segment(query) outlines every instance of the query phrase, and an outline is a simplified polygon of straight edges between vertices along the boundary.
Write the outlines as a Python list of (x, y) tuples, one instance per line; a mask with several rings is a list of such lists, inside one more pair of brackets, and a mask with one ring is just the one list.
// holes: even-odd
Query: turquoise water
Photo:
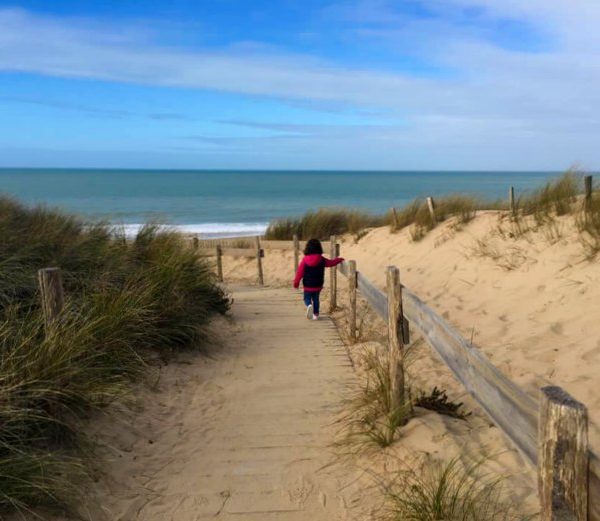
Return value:
[(352, 207), (382, 213), (392, 206), (402, 206), (416, 197), (441, 195), (449, 193), (466, 193), (480, 195), (493, 199), (506, 198), (509, 185), (519, 192), (533, 189), (557, 174), (550, 172), (410, 172), (266, 171), (186, 171), (39, 169), (0, 169), (0, 191), (31, 204), (40, 203), (74, 212), (90, 219), (102, 219), (121, 224), (134, 225), (149, 221), (158, 221), (180, 226), (184, 229), (209, 235), (255, 233), (263, 230), (267, 222), (278, 217), (299, 215), (308, 210), (323, 207)]

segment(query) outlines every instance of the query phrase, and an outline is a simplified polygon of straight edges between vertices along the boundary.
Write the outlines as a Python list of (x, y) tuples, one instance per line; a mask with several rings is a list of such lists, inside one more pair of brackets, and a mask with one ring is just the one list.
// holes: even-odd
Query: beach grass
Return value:
[(279, 219), (270, 223), (264, 237), (269, 240), (291, 240), (294, 235), (298, 235), (299, 239), (304, 240), (315, 238), (322, 240), (327, 240), (333, 235), (342, 235), (347, 233), (358, 235), (365, 229), (389, 224), (389, 215), (378, 216), (357, 210), (329, 209), (326, 208), (308, 212), (300, 217)]
[(352, 388), (344, 404), (345, 413), (340, 419), (343, 433), (337, 446), (346, 447), (355, 452), (373, 445), (383, 448), (392, 444), (398, 438), (398, 429), (407, 423), (413, 415), (413, 408), (410, 400), (398, 407), (394, 407), (391, 400), (392, 393), (388, 358), (382, 354), (366, 351), (361, 356), (365, 371), (364, 379)]
[(514, 506), (503, 498), (502, 478), (490, 478), (481, 471), (481, 462), (464, 466), (456, 458), (446, 462), (429, 462), (419, 468), (408, 468), (397, 473), (392, 480), (386, 478), (382, 479), (384, 493), (387, 500), (387, 507), (384, 517), (387, 521), (411, 520), (416, 521), (452, 520), (461, 521), (513, 521), (527, 519), (517, 511)]
[[(0, 512), (15, 509), (26, 512), (39, 505), (69, 508), (89, 472), (82, 422), (93, 411), (129, 395), (133, 383), (144, 379), (150, 367), (181, 349), (200, 349), (210, 341), (209, 322), (214, 314), (227, 312), (230, 303), (205, 261), (197, 256), (181, 235), (152, 225), (144, 227), (132, 241), (103, 225), (88, 226), (75, 217), (41, 207), (28, 208), (11, 199), (0, 198), (0, 312), (0, 439)], [(66, 300), (64, 309), (51, 331), (45, 332), (36, 280), (37, 269), (59, 266), (63, 272)]]

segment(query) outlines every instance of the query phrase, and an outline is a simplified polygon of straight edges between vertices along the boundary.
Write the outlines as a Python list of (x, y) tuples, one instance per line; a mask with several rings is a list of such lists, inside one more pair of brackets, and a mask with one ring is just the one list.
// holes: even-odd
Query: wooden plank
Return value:
[(515, 199), (515, 194), (514, 187), (510, 185), (509, 192), (509, 208), (512, 216), (513, 215), (514, 216), (516, 212)]
[[(337, 306), (337, 269), (335, 266), (330, 268), (330, 303), (329, 312), (332, 313), (336, 310)], [(330, 239), (330, 257), (331, 259), (335, 258), (336, 252), (336, 236), (332, 235)]]
[(196, 239), (198, 248), (203, 249), (214, 249), (218, 245), (224, 248), (250, 248), (254, 246), (255, 238), (253, 237), (223, 238), (225, 239), (199, 239), (195, 237), (192, 240)]
[(260, 237), (256, 236), (255, 241), (256, 247), (255, 254), (257, 262), (257, 281), (260, 286), (264, 286), (264, 279), (262, 263), (262, 259), (264, 256), (264, 252), (261, 248)]
[(600, 460), (594, 452), (590, 451), (589, 454), (589, 471), (588, 478), (589, 482), (588, 503), (588, 519), (591, 521), (600, 521)]
[[(257, 254), (257, 248), (223, 248), (222, 252), (224, 256), (239, 257), (256, 258)], [(260, 251), (261, 256), (264, 257), (264, 251), (262, 248)], [(214, 255), (214, 252), (211, 253)]]
[(348, 262), (348, 278), (349, 300), (349, 311), (348, 315), (349, 327), (349, 333), (350, 339), (354, 342), (356, 341), (357, 295), (357, 276), (356, 263), (353, 259)]
[(435, 211), (435, 207), (434, 202), (432, 197), (427, 197), (426, 199), (431, 219), (434, 226), (437, 224), (437, 220)]
[(343, 275), (347, 277), (348, 275), (348, 263), (346, 262), (342, 262), (342, 263), (338, 265), (339, 272)]
[(540, 517), (541, 521), (588, 521), (588, 423), (587, 410), (584, 405), (574, 399), (560, 387), (549, 386), (541, 389), (538, 440), (538, 483), (541, 508)]
[[(299, 264), (300, 248), (299, 239), (297, 234), (296, 233), (293, 237), (294, 261), (294, 274), (296, 274), (298, 270)], [(265, 240), (263, 241), (263, 247), (264, 245)]]
[(592, 199), (592, 176), (587, 174), (584, 178), (584, 210), (589, 210)]
[(403, 316), (402, 305), (402, 289), (400, 281), (400, 274), (399, 269), (395, 266), (389, 266), (386, 271), (388, 315), (388, 336), (390, 391), (390, 400), (392, 411), (397, 410), (405, 404), (404, 354), (404, 347), (402, 339)]
[(52, 329), (52, 327), (58, 318), (64, 306), (64, 294), (62, 276), (60, 268), (52, 267), (38, 270), (38, 283), (40, 291), (42, 309), (44, 318), (46, 333), (48, 335)]
[(537, 460), (537, 402), (502, 374), (479, 350), (469, 343), (453, 328), (405, 287), (403, 294), (404, 300), (404, 312), (414, 326), (421, 331), (425, 339), (438, 354), (458, 379), (527, 460), (534, 464)]
[(399, 229), (399, 220), (396, 208), (394, 207), (391, 208), (392, 220), (393, 230), (396, 231)]
[[(295, 247), (294, 241), (270, 240), (263, 240), (261, 243), (263, 248), (268, 249), (286, 250), (293, 251)], [(301, 249), (305, 248), (300, 240), (297, 245)]]
[(387, 295), (377, 288), (359, 272), (357, 276), (357, 286), (360, 293), (382, 319), (387, 322), (388, 318), (388, 310)]
[(217, 277), (219, 282), (223, 282), (223, 275), (222, 254), (222, 248), (219, 244), (216, 247), (216, 253), (217, 273)]

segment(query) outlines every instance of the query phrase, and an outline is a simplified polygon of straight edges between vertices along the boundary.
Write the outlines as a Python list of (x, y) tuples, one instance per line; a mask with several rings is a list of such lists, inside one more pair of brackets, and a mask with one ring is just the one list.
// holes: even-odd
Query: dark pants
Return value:
[(320, 303), (319, 301), (320, 291), (304, 291), (304, 302), (306, 306), (313, 305), (313, 313), (318, 316), (319, 313), (319, 307)]

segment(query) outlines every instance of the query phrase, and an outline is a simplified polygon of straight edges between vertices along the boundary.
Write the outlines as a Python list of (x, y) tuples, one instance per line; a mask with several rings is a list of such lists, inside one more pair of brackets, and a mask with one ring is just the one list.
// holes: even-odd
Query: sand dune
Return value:
[[(550, 382), (563, 387), (588, 407), (590, 416), (590, 444), (600, 452), (600, 390), (595, 383), (600, 373), (600, 338), (599, 333), (600, 263), (587, 260), (571, 217), (561, 218), (554, 226), (530, 232), (517, 239), (511, 237), (509, 223), (500, 224), (497, 212), (481, 212), (476, 219), (459, 229), (450, 222), (439, 226), (419, 242), (412, 242), (408, 228), (393, 235), (387, 228), (374, 229), (357, 242), (351, 237), (342, 238), (342, 257), (357, 260), (358, 270), (383, 289), (385, 282), (385, 266), (394, 264), (401, 269), (401, 281), (473, 341), (505, 374), (533, 395), (538, 392), (539, 387)], [(536, 501), (524, 501), (535, 493), (535, 475), (524, 467), (520, 458), (509, 446), (447, 370), (423, 343), (417, 340), (411, 372), (416, 386), (438, 385), (448, 389), (452, 397), (462, 400), (477, 414), (466, 423), (428, 415), (413, 424), (400, 445), (411, 446), (416, 450), (436, 451), (446, 458), (456, 454), (498, 454), (496, 469), (512, 476), (513, 494), (525, 502), (523, 508), (535, 509)], [(265, 261), (266, 282), (275, 285), (289, 284), (293, 261), (290, 253), (268, 251)], [(251, 281), (254, 266), (240, 259), (225, 259), (225, 278)], [(367, 315), (363, 324), (365, 338), (376, 338), (385, 331), (377, 319)], [(340, 302), (343, 307), (345, 281), (342, 277)], [(335, 314), (343, 324), (344, 311)], [(352, 349), (361, 350), (360, 344)]]

